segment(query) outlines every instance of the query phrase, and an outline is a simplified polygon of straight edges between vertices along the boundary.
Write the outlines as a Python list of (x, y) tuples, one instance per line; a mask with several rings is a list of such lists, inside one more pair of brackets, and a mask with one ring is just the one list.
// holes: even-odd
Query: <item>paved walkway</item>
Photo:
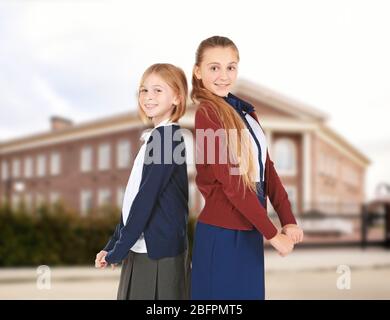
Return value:
[[(266, 285), (267, 299), (390, 299), (390, 251), (370, 248), (365, 250), (357, 249), (298, 249), (287, 257), (282, 258), (272, 250), (266, 250)], [(0, 268), (0, 299), (115, 299), (121, 268), (100, 270), (95, 269), (92, 265), (81, 267), (50, 267), (51, 277), (51, 290), (39, 289), (37, 285), (37, 268)], [(339, 265), (346, 265), (351, 269), (352, 281), (352, 290), (339, 290), (336, 286), (337, 278), (341, 275), (336, 272)]]
[(297, 271), (334, 270), (340, 265), (346, 265), (353, 269), (390, 267), (390, 250), (385, 250), (381, 248), (368, 248), (363, 250), (355, 248), (336, 248), (334, 249), (299, 249), (294, 251), (293, 253), (286, 257), (281, 257), (273, 250), (266, 250), (265, 265), (266, 263), (266, 270), (270, 272), (289, 271)]
[[(372, 268), (390, 267), (390, 250), (384, 250), (379, 248), (357, 249), (341, 248), (343, 249), (299, 249), (295, 251), (287, 257), (281, 257), (272, 249), (265, 251), (265, 263), (267, 272), (276, 272), (283, 271), (288, 272), (326, 270), (334, 270), (340, 265), (348, 265), (351, 269)], [(120, 268), (113, 270), (109, 268), (102, 270), (95, 269), (93, 265), (89, 266), (73, 267), (51, 267), (51, 277), (63, 280), (67, 279), (73, 281), (83, 279), (88, 279), (95, 278), (102, 279), (115, 278), (119, 276)], [(37, 278), (37, 268), (0, 268), (0, 283), (21, 282)]]

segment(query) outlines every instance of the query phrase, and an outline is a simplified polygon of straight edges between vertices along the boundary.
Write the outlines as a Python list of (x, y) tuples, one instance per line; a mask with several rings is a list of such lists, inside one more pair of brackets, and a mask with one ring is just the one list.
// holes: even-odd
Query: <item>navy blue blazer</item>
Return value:
[[(140, 187), (138, 192), (132, 204), (126, 225), (123, 224), (122, 216), (113, 234), (104, 249), (108, 253), (105, 258), (109, 264), (118, 263), (127, 257), (130, 249), (136, 242), (143, 231), (149, 258), (158, 259), (165, 257), (174, 257), (187, 250), (188, 193), (188, 184), (187, 167), (185, 159), (185, 149), (184, 140), (178, 125), (170, 125), (154, 128), (147, 143)], [(175, 161), (173, 154), (178, 155), (182, 163)]]

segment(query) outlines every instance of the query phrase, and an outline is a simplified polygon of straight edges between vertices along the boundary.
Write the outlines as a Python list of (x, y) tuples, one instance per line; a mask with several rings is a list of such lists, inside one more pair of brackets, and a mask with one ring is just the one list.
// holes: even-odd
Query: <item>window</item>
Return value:
[(46, 160), (45, 155), (39, 155), (37, 158), (37, 176), (40, 177), (44, 176), (46, 172)]
[(31, 178), (33, 175), (33, 161), (32, 157), (26, 157), (24, 161), (24, 174), (25, 178)]
[(123, 200), (125, 192), (125, 188), (121, 187), (119, 187), (117, 191), (117, 207), (121, 209), (123, 204)]
[(328, 158), (329, 163), (328, 166), (328, 175), (332, 177), (337, 178), (338, 176), (338, 161), (336, 157), (330, 156)]
[(344, 166), (343, 170), (342, 171), (342, 178), (344, 182), (345, 183), (351, 186), (356, 187), (359, 185), (359, 176), (357, 171), (352, 168), (348, 166)]
[(318, 202), (320, 210), (324, 212), (325, 213), (331, 214), (338, 213), (338, 197), (334, 195), (322, 193), (318, 196)]
[(295, 186), (285, 186), (285, 189), (288, 195), (288, 198), (290, 202), (293, 213), (296, 214), (297, 212), (297, 191)]
[(105, 189), (100, 189), (98, 195), (98, 207), (110, 204), (111, 197), (111, 193), (109, 189), (107, 188), (103, 188)]
[(20, 176), (20, 160), (18, 159), (14, 159), (12, 162), (12, 176), (15, 178), (19, 178)]
[(320, 174), (324, 174), (326, 173), (325, 168), (325, 154), (323, 154), (322, 152), (318, 154), (318, 171)]
[(339, 208), (340, 213), (349, 214), (358, 214), (361, 212), (361, 208), (360, 204), (352, 199), (344, 199), (344, 201), (339, 203)]
[(31, 212), (32, 208), (33, 210), (32, 203), (32, 194), (30, 193), (26, 193), (24, 196), (24, 200), (27, 212)]
[(296, 149), (293, 141), (284, 137), (283, 139), (279, 139), (275, 142), (274, 149), (274, 153), (275, 165), (278, 173), (286, 175), (296, 175)]
[(50, 170), (51, 175), (56, 175), (60, 174), (60, 168), (61, 162), (60, 153), (56, 152), (51, 154), (51, 159)]
[(103, 144), (102, 143), (99, 147), (98, 162), (98, 166), (99, 170), (105, 170), (109, 169), (110, 165), (110, 145), (107, 143)]
[(19, 209), (20, 203), (21, 205), (21, 198), (19, 194), (15, 193), (13, 194), (12, 195), (11, 206), (13, 210)]
[(328, 154), (326, 154), (322, 152), (319, 157), (319, 172), (324, 175), (335, 178), (339, 178), (339, 166), (340, 161), (336, 156)]
[(117, 147), (117, 167), (120, 168), (128, 168), (130, 164), (130, 157), (131, 153), (130, 146), (130, 142), (126, 140), (122, 140), (118, 142)]
[(6, 161), (2, 161), (1, 168), (1, 176), (3, 181), (7, 180), (9, 176), (8, 173), (8, 163)]
[(80, 208), (81, 214), (82, 216), (86, 216), (90, 211), (92, 208), (92, 192), (89, 190), (83, 190), (81, 191), (80, 202)]
[(59, 192), (50, 192), (50, 203), (53, 204), (57, 203), (60, 199), (60, 195)]
[(92, 147), (88, 146), (84, 147), (83, 147), (81, 151), (81, 171), (83, 172), (87, 172), (92, 170)]

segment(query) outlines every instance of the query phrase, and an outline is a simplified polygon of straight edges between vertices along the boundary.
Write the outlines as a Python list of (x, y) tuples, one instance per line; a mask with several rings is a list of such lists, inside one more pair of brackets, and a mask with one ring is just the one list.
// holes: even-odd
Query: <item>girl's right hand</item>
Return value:
[(269, 241), (271, 245), (275, 248), (282, 257), (284, 257), (291, 253), (294, 247), (294, 242), (287, 236), (283, 234), (279, 233), (271, 239)]
[(108, 252), (103, 250), (101, 250), (96, 256), (95, 263), (95, 267), (98, 268), (105, 268), (107, 265), (107, 261), (106, 263), (104, 257), (106, 256)]

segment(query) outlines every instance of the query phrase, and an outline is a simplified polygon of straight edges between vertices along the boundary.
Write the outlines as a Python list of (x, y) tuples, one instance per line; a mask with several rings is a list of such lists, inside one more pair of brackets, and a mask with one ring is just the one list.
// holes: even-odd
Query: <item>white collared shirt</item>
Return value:
[[(252, 129), (256, 137), (259, 142), (261, 149), (261, 158), (263, 166), (263, 182), (265, 179), (265, 167), (267, 148), (267, 141), (264, 133), (258, 122), (249, 114), (247, 113), (246, 112), (245, 117)], [(258, 148), (256, 143), (254, 139), (250, 133), (250, 136), (253, 148), (253, 155), (254, 163), (256, 167), (256, 169), (259, 174), (255, 177), (254, 181), (259, 182), (260, 180), (260, 171), (258, 157)]]
[[(171, 122), (167, 119), (160, 122), (157, 126), (152, 129), (147, 130), (142, 133), (141, 138), (144, 142), (140, 148), (134, 162), (128, 181), (125, 191), (123, 202), (122, 209), (123, 224), (125, 225), (127, 221), (131, 208), (133, 202), (139, 190), (140, 185), (142, 178), (142, 174), (145, 154), (147, 142), (153, 130), (158, 127), (163, 126), (173, 125), (178, 123)], [(141, 253), (147, 253), (147, 249), (146, 244), (143, 232), (137, 241), (130, 250), (134, 252)]]

